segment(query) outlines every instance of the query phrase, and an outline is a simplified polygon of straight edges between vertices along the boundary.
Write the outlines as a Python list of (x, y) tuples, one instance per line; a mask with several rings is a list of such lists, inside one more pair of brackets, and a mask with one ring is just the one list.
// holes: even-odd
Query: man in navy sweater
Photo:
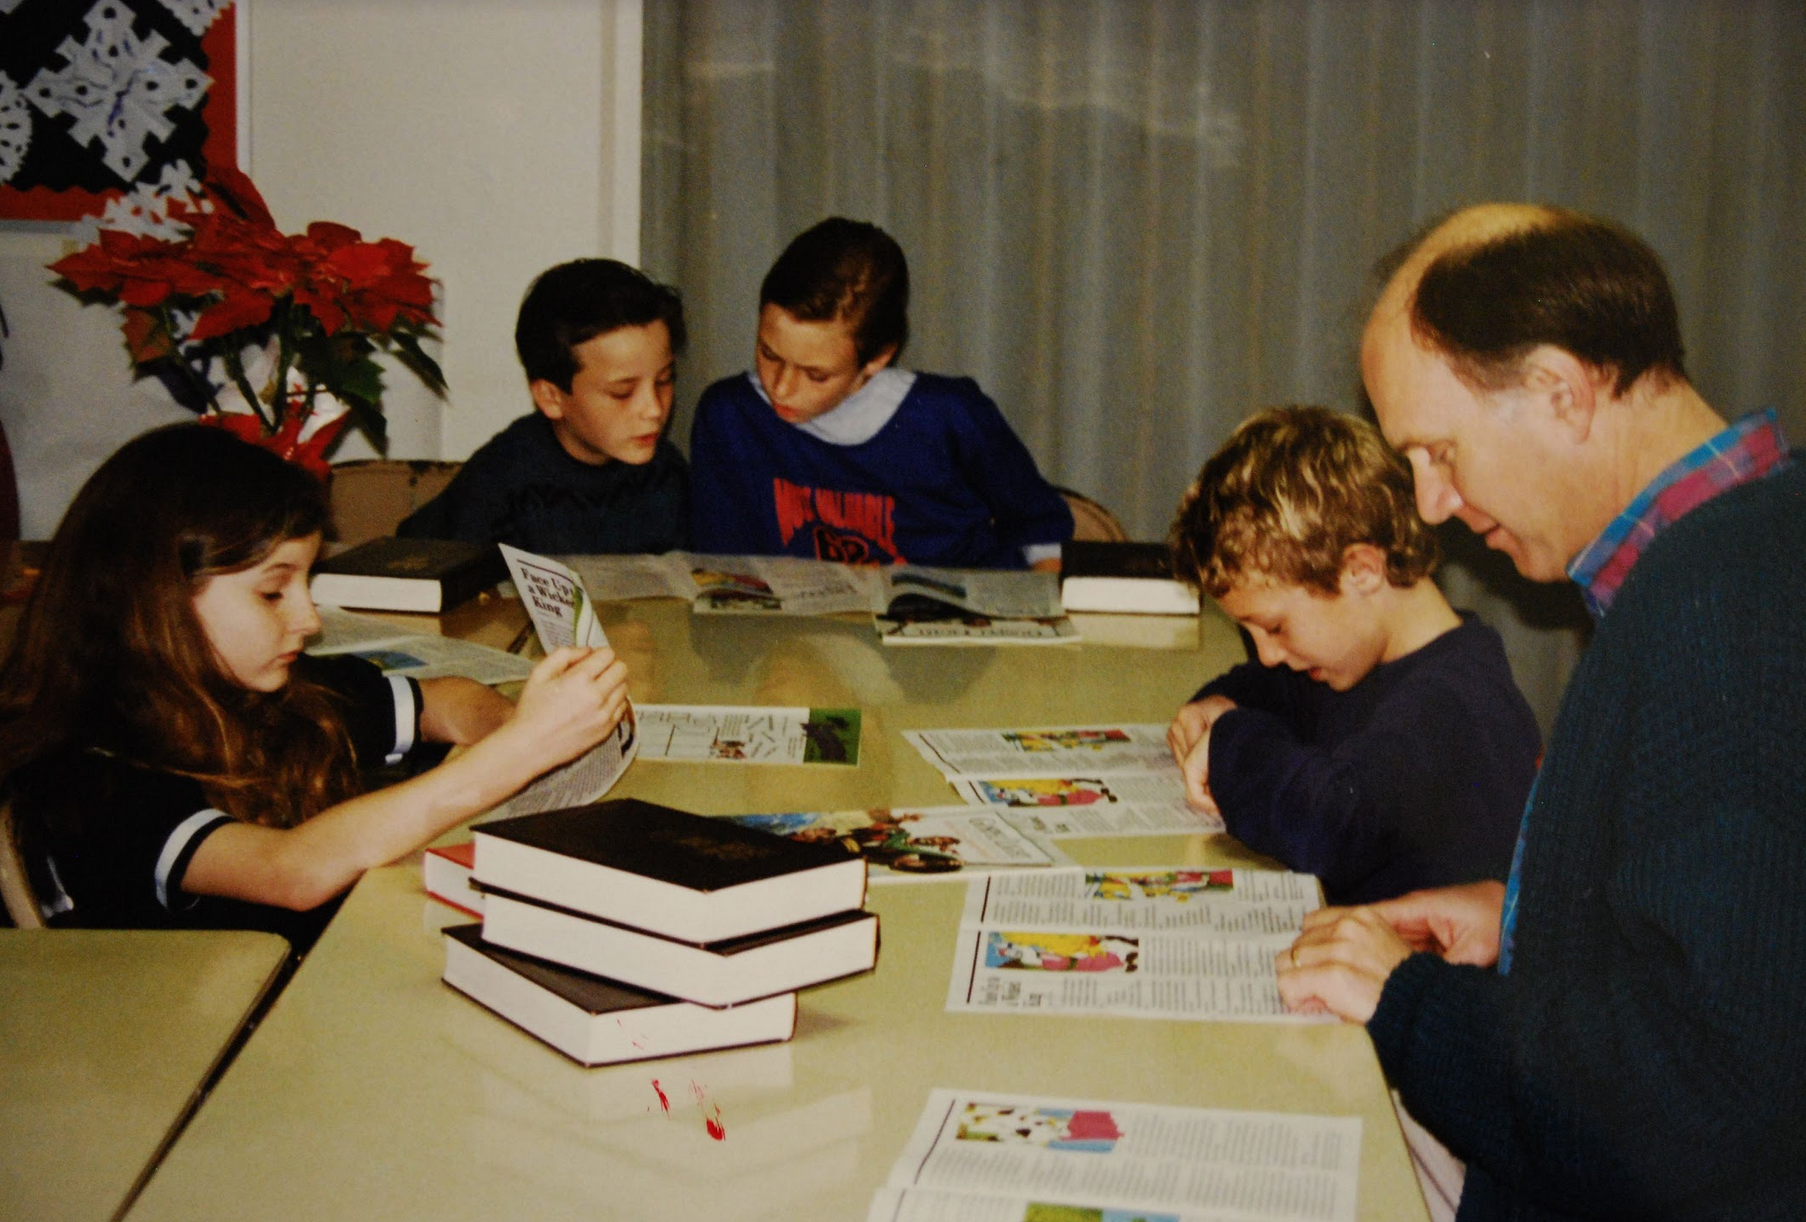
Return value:
[(1279, 962), (1281, 992), (1291, 1006), (1366, 1022), (1387, 1074), (1416, 1118), (1468, 1164), (1458, 1219), (1801, 1218), (1806, 1199), (1806, 749), (1806, 465), (1792, 461), (1771, 412), (1727, 425), (1686, 380), (1673, 296), (1654, 252), (1617, 226), (1558, 209), (1495, 205), (1459, 212), (1403, 252), (1363, 336), (1362, 372), (1385, 436), (1413, 462), (1421, 514), (1432, 523), (1457, 516), (1532, 579), (1577, 581), (1599, 626), (1572, 678), (1523, 821), (1510, 882), (1426, 891), (1362, 908), (1322, 910)]

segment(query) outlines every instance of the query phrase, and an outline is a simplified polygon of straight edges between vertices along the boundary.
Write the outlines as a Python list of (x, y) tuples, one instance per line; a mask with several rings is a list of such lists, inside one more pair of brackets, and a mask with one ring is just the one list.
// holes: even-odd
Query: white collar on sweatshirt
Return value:
[[(824, 442), (840, 446), (855, 446), (870, 440), (892, 419), (916, 380), (916, 372), (887, 367), (878, 372), (861, 387), (832, 410), (814, 419), (793, 426)], [(747, 377), (759, 397), (769, 404), (769, 399), (755, 371), (749, 371)]]

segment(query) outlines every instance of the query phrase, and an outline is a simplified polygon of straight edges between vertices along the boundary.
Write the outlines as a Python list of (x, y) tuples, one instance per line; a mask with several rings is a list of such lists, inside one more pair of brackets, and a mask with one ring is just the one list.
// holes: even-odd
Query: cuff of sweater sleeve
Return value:
[(1220, 715), (1210, 728), (1210, 776), (1234, 777), (1241, 774), (1240, 757), (1251, 742), (1262, 738), (1279, 737), (1295, 741), (1295, 737), (1282, 719), (1264, 710), (1238, 706)]
[(1426, 952), (1417, 952), (1409, 956), (1395, 968), (1385, 981), (1378, 1004), (1366, 1026), (1387, 1079), (1397, 1085), (1406, 1068), (1411, 1038), (1424, 997), (1434, 988), (1437, 973), (1449, 966), (1437, 956)]

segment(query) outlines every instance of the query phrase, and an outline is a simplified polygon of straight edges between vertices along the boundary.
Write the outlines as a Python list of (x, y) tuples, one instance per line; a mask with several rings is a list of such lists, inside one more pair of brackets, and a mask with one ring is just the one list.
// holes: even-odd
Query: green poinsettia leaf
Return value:
[(397, 332), (392, 337), (394, 355), (401, 364), (415, 374), (434, 394), (444, 397), (448, 388), (440, 366), (421, 346), (417, 335), (405, 332)]

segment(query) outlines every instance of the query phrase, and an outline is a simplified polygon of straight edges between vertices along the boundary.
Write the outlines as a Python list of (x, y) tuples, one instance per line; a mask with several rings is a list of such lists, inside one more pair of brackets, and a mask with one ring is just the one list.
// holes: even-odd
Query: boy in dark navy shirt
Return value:
[(1180, 509), (1172, 532), (1178, 565), (1244, 629), (1257, 656), (1210, 682), (1180, 711), (1167, 734), (1194, 805), (1220, 812), (1229, 831), (1250, 847), (1320, 878), (1331, 903), (1368, 902), (1426, 887), (1505, 877), (1540, 750), (1538, 726), (1512, 679), (1498, 634), (1470, 614), (1456, 614), (1430, 578), (1439, 557), (1435, 537), (1416, 512), (1411, 471), (1366, 422), (1318, 407), (1270, 410), (1245, 422), (1203, 469)]
[(528, 288), (517, 319), (516, 346), (537, 412), (516, 420), (472, 455), (443, 493), (400, 523), (398, 535), (502, 543), (544, 554), (657, 553), (683, 546), (688, 538), (688, 480), (684, 458), (663, 435), (672, 405), (676, 354), (685, 338), (681, 300), (674, 290), (615, 260), (592, 258), (560, 264), (541, 274)]

